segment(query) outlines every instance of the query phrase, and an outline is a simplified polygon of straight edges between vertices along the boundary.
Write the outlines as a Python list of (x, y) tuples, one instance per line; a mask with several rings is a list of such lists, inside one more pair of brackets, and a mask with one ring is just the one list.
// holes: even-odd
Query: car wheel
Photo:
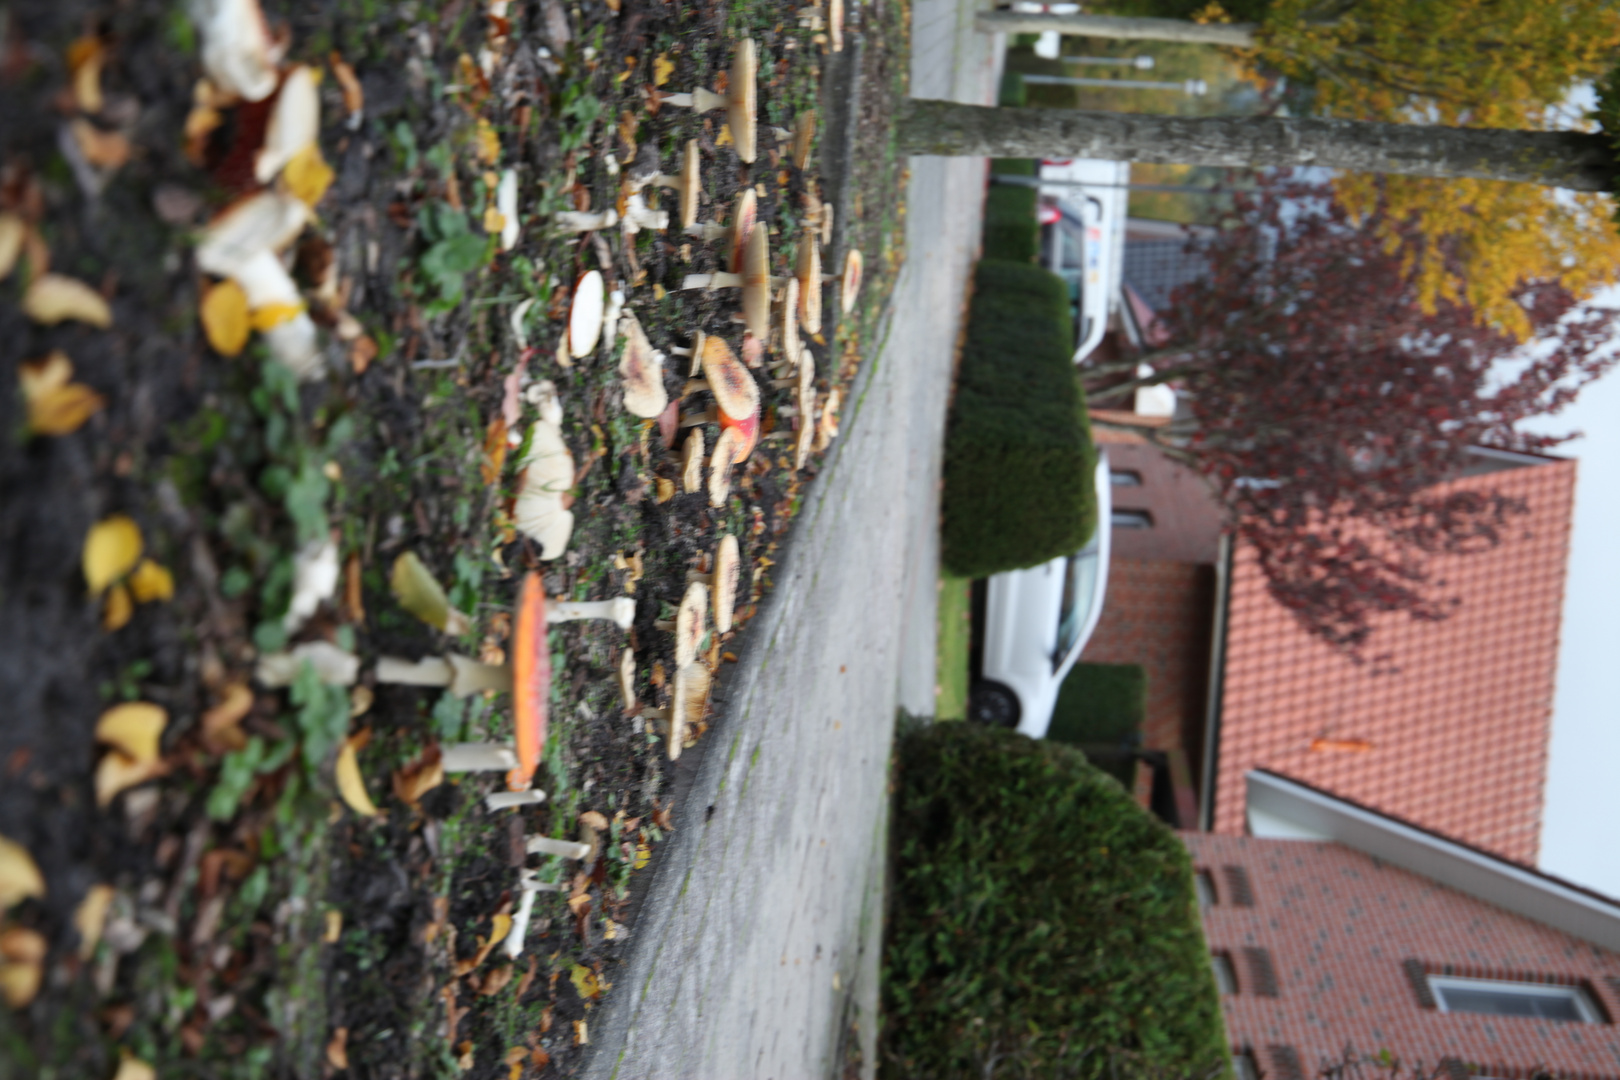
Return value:
[(1017, 696), (1007, 687), (996, 682), (981, 681), (973, 684), (970, 691), (967, 710), (968, 718), (973, 721), (995, 727), (1012, 728), (1017, 726), (1021, 711)]

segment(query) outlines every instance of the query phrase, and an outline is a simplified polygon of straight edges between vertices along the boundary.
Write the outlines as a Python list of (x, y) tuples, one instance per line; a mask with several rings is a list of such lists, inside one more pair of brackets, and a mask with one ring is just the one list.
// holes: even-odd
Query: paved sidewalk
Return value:
[[(774, 594), (747, 634), (749, 646), (717, 687), (718, 719), (676, 811), (676, 830), (655, 859), (654, 877), (634, 927), (629, 963), (609, 975), (616, 988), (590, 1026), (594, 1053), (583, 1074), (600, 1080), (687, 1077), (709, 1080), (805, 1080), (833, 1075), (845, 1037), (858, 1028), (866, 1077), (872, 1075), (887, 814), (887, 764), (897, 707), (922, 715), (933, 708), (939, 462), (946, 396), (967, 272), (977, 251), (984, 176), (982, 159), (913, 158), (908, 207), (907, 262), (897, 283), (885, 342), (864, 367), (845, 412), (844, 437), (806, 502), (789, 556), (776, 570)], [(987, 104), (994, 101), (993, 39), (973, 33), (971, 0), (918, 0), (913, 7), (912, 93)]]

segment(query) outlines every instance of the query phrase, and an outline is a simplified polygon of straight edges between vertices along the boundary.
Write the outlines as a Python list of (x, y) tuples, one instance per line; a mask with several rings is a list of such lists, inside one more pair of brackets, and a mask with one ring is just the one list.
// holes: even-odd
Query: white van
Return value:
[(1121, 302), (1125, 231), (1129, 194), (1130, 163), (1096, 159), (1053, 159), (1040, 162), (1038, 189), (1041, 201), (1041, 262), (1068, 283), (1076, 330), (1075, 363), (1080, 363), (1098, 346), (1107, 330), (1110, 317)]

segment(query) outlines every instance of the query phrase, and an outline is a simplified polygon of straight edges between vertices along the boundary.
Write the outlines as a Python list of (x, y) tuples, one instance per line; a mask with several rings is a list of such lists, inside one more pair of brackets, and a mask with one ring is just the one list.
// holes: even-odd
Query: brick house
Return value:
[(1272, 597), (1252, 556), (1222, 541), (1220, 512), (1200, 480), (1130, 431), (1100, 427), (1115, 476), (1109, 592), (1101, 619), (1083, 661), (1144, 664), (1149, 682), (1144, 746), (1183, 757), (1191, 787), (1173, 802), (1199, 810), (1174, 824), (1238, 836), (1244, 832), (1244, 776), (1256, 767), (1279, 772), (1514, 861), (1533, 866), (1537, 853), (1575, 475), (1574, 461), (1479, 449), (1469, 470), (1451, 484), (1494, 488), (1523, 499), (1529, 508), (1498, 547), (1475, 555), (1433, 559), (1432, 567), (1462, 604), (1449, 620), (1419, 623), (1399, 614), (1375, 619), (1376, 663), (1355, 664), (1303, 631)]
[(1546, 1075), (1582, 1080), (1620, 1076), (1620, 904), (1276, 773), (1252, 770), (1245, 778), (1248, 835), (1183, 832), (1198, 873), (1200, 901), (1238, 1074), (1246, 1080), (1297, 1080), (1314, 1075), (1349, 1049), (1367, 1055), (1388, 1051), (1410, 1067), (1421, 1062), (1426, 1075), (1524, 1080)]

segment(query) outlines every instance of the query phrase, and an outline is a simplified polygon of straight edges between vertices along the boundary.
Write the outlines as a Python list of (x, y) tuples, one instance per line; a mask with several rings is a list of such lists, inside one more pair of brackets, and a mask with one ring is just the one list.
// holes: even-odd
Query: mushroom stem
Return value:
[(669, 225), (669, 215), (667, 211), (656, 211), (649, 209), (639, 194), (632, 194), (627, 201), (626, 211), (623, 221), (623, 230), (626, 234), (633, 235), (642, 230), (665, 231)]
[(610, 228), (617, 224), (619, 219), (616, 209), (610, 208), (600, 211), (561, 211), (554, 216), (559, 231), (571, 233), (581, 233)]
[(520, 876), (520, 890), (522, 894), (511, 926), (502, 946), (509, 959), (516, 960), (521, 956), (534, 905), (535, 891), (524, 888), (526, 882), (522, 879), (527, 877), (526, 873)]
[(716, 409), (710, 408), (697, 413), (692, 413), (681, 417), (678, 426), (683, 428), (696, 427), (715, 422), (718, 418), (718, 413)]
[(677, 93), (661, 95), (659, 100), (662, 105), (686, 108), (692, 108), (697, 114), (725, 107), (728, 103), (726, 97), (700, 87), (689, 93)]
[(526, 851), (530, 854), (541, 854), (552, 855), (567, 859), (580, 860), (588, 856), (590, 849), (590, 844), (543, 837), (530, 837), (526, 843)]
[(390, 684), (438, 687), (448, 686), (453, 678), (453, 671), (448, 661), (438, 657), (427, 657), (414, 662), (394, 657), (385, 656), (378, 659), (376, 667), (377, 682)]
[(552, 601), (547, 608), (547, 623), (593, 620), (604, 620), (613, 622), (622, 630), (628, 630), (634, 620), (636, 606), (634, 601), (625, 595), (614, 599), (594, 601)]
[(711, 290), (721, 288), (741, 288), (745, 284), (743, 275), (722, 271), (709, 274), (690, 274), (685, 276), (679, 291), (701, 289)]
[(546, 801), (546, 793), (537, 789), (523, 791), (506, 791), (489, 793), (484, 800), (488, 810), (495, 811), (537, 804)]
[(710, 385), (707, 379), (694, 378), (687, 381), (684, 385), (681, 396), (684, 398), (697, 393), (705, 392), (710, 390)]
[(730, 228), (709, 222), (698, 222), (686, 227), (683, 231), (684, 235), (698, 239), (705, 243), (711, 242), (729, 237), (731, 232)]
[(516, 752), (508, 745), (488, 743), (460, 743), (443, 747), (441, 762), (444, 771), (448, 773), (495, 771), (505, 772), (517, 766)]
[(422, 686), (445, 686), (453, 696), (460, 698), (486, 690), (505, 692), (511, 690), (511, 671), (508, 665), (493, 666), (458, 654), (450, 654), (443, 658), (431, 657), (415, 662), (392, 657), (380, 657), (376, 669), (377, 681), (381, 683)]

